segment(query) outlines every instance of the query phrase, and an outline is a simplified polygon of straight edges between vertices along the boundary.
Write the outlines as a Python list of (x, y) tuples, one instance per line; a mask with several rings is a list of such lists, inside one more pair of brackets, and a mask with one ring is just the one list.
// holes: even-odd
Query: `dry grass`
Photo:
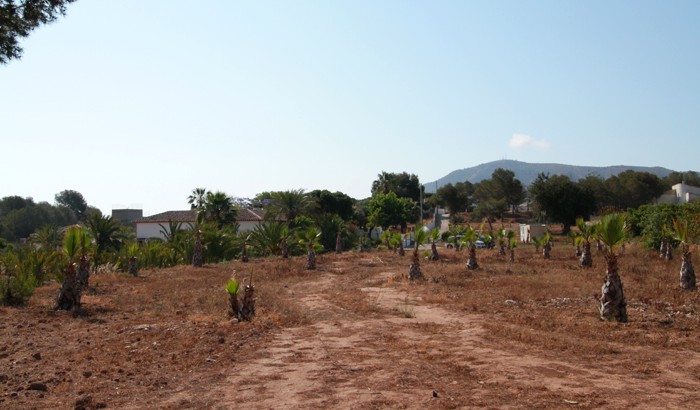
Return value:
[[(328, 340), (356, 340), (353, 350), (344, 346), (338, 360), (347, 360), (318, 376), (325, 387), (306, 392), (316, 407), (342, 407), (343, 399), (324, 399), (323, 389), (346, 388), (349, 395), (369, 389), (383, 391), (382, 396), (367, 395), (363, 402), (368, 408), (404, 406), (407, 392), (438, 389), (444, 401), (411, 401), (415, 407), (498, 407), (520, 403), (525, 407), (559, 407), (571, 397), (583, 408), (614, 406), (599, 390), (565, 395), (537, 382), (519, 383), (521, 376), (501, 370), (497, 378), (489, 369), (490, 357), (455, 354), (465, 343), (449, 324), (421, 321), (420, 309), (431, 306), (470, 320), (475, 317), (484, 332), (468, 343), (496, 347), (510, 353), (562, 358), (582, 368), (600, 360), (614, 363), (614, 373), (644, 382), (656, 380), (671, 365), (691, 379), (700, 382), (700, 372), (681, 358), (700, 354), (699, 293), (682, 291), (678, 286), (679, 259), (667, 264), (652, 253), (631, 244), (619, 264), (628, 305), (629, 322), (624, 324), (601, 322), (596, 310), (605, 269), (602, 257), (594, 253), (594, 268), (579, 269), (572, 246), (558, 241), (548, 261), (526, 244), (516, 249), (516, 263), (510, 264), (494, 250), (478, 250), (479, 270), (465, 271), (466, 253), (441, 248), (441, 261), (420, 263), (426, 280), (413, 283), (405, 279), (410, 259), (387, 251), (319, 255), (317, 271), (306, 271), (304, 257), (282, 260), (275, 258), (207, 266), (200, 269), (185, 267), (145, 271), (137, 278), (111, 273), (93, 276), (94, 293), (84, 297), (85, 309), (76, 317), (52, 310), (58, 284), (40, 287), (26, 308), (0, 308), (0, 357), (7, 364), (0, 372), (0, 407), (70, 407), (88, 395), (112, 407), (135, 406), (157, 407), (175, 391), (190, 392), (226, 381), (239, 365), (272, 355), (268, 349), (277, 333), (290, 328), (309, 340), (317, 339), (321, 323), (340, 330)], [(240, 282), (247, 283), (252, 273), (257, 299), (257, 316), (252, 323), (236, 323), (229, 318), (225, 281), (234, 273)], [(219, 399), (201, 396), (172, 406), (214, 406)], [(280, 375), (269, 374), (245, 382), (262, 392), (260, 384), (280, 382)], [(26, 390), (33, 381), (47, 384), (48, 392)], [(664, 382), (671, 393), (686, 388)], [(288, 357), (291, 363), (306, 357), (298, 352)], [(544, 373), (558, 371), (532, 365)], [(31, 359), (38, 351), (42, 360)], [(330, 349), (322, 357), (333, 357)]]

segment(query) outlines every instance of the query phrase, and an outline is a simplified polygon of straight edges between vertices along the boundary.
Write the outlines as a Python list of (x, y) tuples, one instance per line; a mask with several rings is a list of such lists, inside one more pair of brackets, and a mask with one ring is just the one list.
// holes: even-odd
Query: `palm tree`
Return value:
[(552, 240), (551, 234), (547, 229), (544, 234), (542, 240), (543, 257), (547, 259), (550, 258), (550, 254), (552, 246), (551, 242)]
[(297, 190), (279, 191), (271, 193), (270, 201), (265, 208), (267, 218), (278, 219), (285, 219), (288, 223), (292, 223), (296, 217), (302, 215), (311, 210), (315, 203), (311, 197), (302, 189)]
[(509, 259), (509, 263), (514, 263), (515, 261), (515, 249), (517, 246), (517, 241), (515, 238), (511, 238), (509, 242), (510, 254)]
[(615, 213), (606, 215), (602, 217), (595, 231), (595, 237), (605, 245), (603, 252), (606, 261), (607, 269), (607, 277), (601, 291), (600, 308), (600, 315), (603, 320), (615, 320), (619, 322), (627, 322), (626, 304), (623, 291), (623, 286), (618, 272), (617, 255), (614, 248), (625, 241), (627, 237), (628, 227), (624, 215)]
[(429, 259), (432, 261), (436, 261), (439, 260), (439, 255), (437, 249), (436, 242), (440, 237), (440, 233), (439, 228), (435, 228), (430, 232), (431, 252)]
[(192, 190), (192, 194), (188, 196), (188, 202), (191, 206), (191, 210), (199, 210), (197, 211), (203, 210), (206, 202), (206, 197), (209, 192), (204, 188), (196, 188)]
[(399, 256), (404, 256), (405, 252), (403, 244), (404, 240), (404, 235), (399, 232), (396, 232), (393, 237), (392, 240), (395, 244), (396, 248), (398, 249), (397, 252)]
[(578, 230), (578, 234), (577, 239), (581, 238), (583, 249), (579, 261), (580, 267), (592, 267), (591, 239), (592, 239), (595, 232), (596, 225), (586, 225), (583, 218), (577, 218), (576, 223)]
[(299, 243), (307, 246), (307, 261), (306, 270), (312, 270), (316, 269), (316, 250), (319, 246), (319, 238), (321, 235), (321, 231), (314, 227), (311, 227), (306, 230), (299, 233)]
[(675, 232), (674, 238), (680, 243), (681, 254), (682, 260), (680, 274), (680, 288), (688, 290), (694, 290), (696, 287), (696, 278), (692, 263), (688, 231), (688, 220), (680, 221), (673, 219), (673, 224)]
[(411, 280), (423, 278), (423, 275), (420, 268), (419, 250), (419, 246), (424, 243), (427, 239), (428, 235), (427, 233), (420, 224), (416, 224), (414, 231), (414, 237), (415, 245), (413, 253), (412, 262), (409, 267), (409, 271), (408, 276)]
[(280, 251), (283, 258), (289, 257), (289, 251), (287, 243), (291, 236), (291, 232), (286, 224), (278, 221), (267, 221), (260, 224), (256, 225), (250, 234), (250, 244), (257, 255), (265, 256), (276, 255)]
[(499, 248), (499, 256), (503, 256), (507, 255), (505, 250), (507, 242), (506, 237), (506, 230), (503, 228), (497, 232), (496, 236)]
[(471, 227), (469, 227), (465, 232), (462, 240), (464, 245), (468, 246), (469, 253), (467, 261), (466, 266), (468, 270), (473, 270), (479, 267), (476, 256), (476, 243), (480, 238), (480, 230), (478, 231)]
[(129, 258), (128, 273), (134, 276), (138, 276), (139, 267), (138, 264), (138, 257), (137, 259), (139, 247), (138, 243), (134, 243), (129, 246), (128, 251)]
[(236, 221), (237, 211), (232, 198), (220, 191), (213, 193), (209, 191), (206, 195), (206, 201), (204, 205), (203, 211), (198, 213), (198, 223), (202, 223), (204, 220), (214, 222), (220, 227), (232, 224)]
[(103, 216), (99, 213), (93, 213), (87, 220), (87, 228), (94, 242), (94, 250), (93, 265), (96, 269), (101, 264), (103, 255), (110, 251), (119, 251), (123, 245), (127, 237), (119, 223), (110, 216)]
[[(663, 224), (661, 231), (661, 238), (660, 257), (668, 261), (673, 260), (672, 251), (672, 240), (674, 237), (674, 233), (669, 228), (667, 224)], [(675, 223), (674, 226), (675, 229)]]
[(75, 262), (81, 249), (86, 244), (82, 243), (87, 236), (84, 234), (83, 229), (77, 226), (73, 226), (68, 229), (65, 234), (64, 239), (63, 253), (67, 263), (63, 270), (64, 278), (57, 300), (57, 309), (63, 310), (80, 309), (80, 304), (82, 287), (76, 271), (77, 265)]

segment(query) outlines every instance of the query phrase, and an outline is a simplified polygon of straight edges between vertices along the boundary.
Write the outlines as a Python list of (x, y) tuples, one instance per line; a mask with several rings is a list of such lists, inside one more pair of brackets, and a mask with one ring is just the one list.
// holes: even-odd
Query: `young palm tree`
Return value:
[(195, 188), (192, 192), (187, 198), (192, 210), (199, 210), (197, 211), (203, 210), (204, 206), (206, 202), (206, 197), (209, 192), (204, 188)]
[(401, 256), (405, 256), (405, 252), (403, 244), (404, 242), (404, 235), (398, 232), (394, 235), (394, 239), (397, 243), (398, 251), (398, 255)]
[(509, 263), (514, 263), (515, 261), (515, 249), (517, 246), (517, 241), (515, 238), (511, 238), (509, 242), (510, 254), (509, 259)]
[(544, 234), (542, 240), (543, 257), (547, 259), (550, 258), (551, 249), (552, 247), (552, 242), (551, 244), (552, 238), (550, 233), (547, 229)]
[(603, 320), (615, 320), (619, 322), (627, 322), (626, 304), (623, 291), (623, 286), (618, 271), (617, 256), (615, 252), (615, 247), (625, 241), (627, 237), (628, 226), (623, 214), (607, 214), (601, 219), (595, 231), (595, 237), (603, 243), (605, 247), (603, 251), (607, 267), (607, 276), (606, 281), (602, 287), (600, 303), (600, 315)]
[(238, 299), (238, 295), (239, 285), (237, 281), (234, 277), (231, 277), (224, 287), (229, 295), (229, 303), (230, 309), (229, 315), (234, 316), (240, 319), (240, 307)]
[(479, 267), (476, 256), (476, 243), (480, 237), (480, 231), (476, 231), (473, 227), (469, 227), (465, 232), (462, 240), (465, 245), (468, 246), (469, 254), (467, 261), (466, 266), (468, 270), (473, 270)]
[(129, 258), (128, 273), (134, 276), (138, 276), (139, 269), (137, 256), (138, 256), (139, 247), (138, 243), (134, 243), (129, 246), (128, 250)]
[(431, 252), (429, 259), (432, 261), (436, 261), (439, 260), (439, 256), (436, 244), (436, 242), (440, 237), (440, 232), (438, 228), (435, 228), (430, 232)]
[(424, 278), (420, 268), (419, 246), (427, 241), (428, 234), (423, 228), (421, 224), (416, 224), (414, 231), (414, 238), (415, 246), (413, 251), (412, 262), (409, 266), (409, 270), (408, 275), (409, 279), (414, 280)]
[(496, 235), (496, 239), (499, 247), (499, 256), (505, 256), (506, 254), (506, 246), (507, 242), (506, 237), (506, 231), (503, 227), (503, 229), (499, 230)]
[(578, 230), (578, 235), (577, 239), (580, 238), (583, 246), (583, 250), (580, 257), (579, 261), (580, 267), (592, 267), (591, 241), (593, 237), (595, 230), (595, 225), (587, 226), (582, 218), (577, 218), (576, 223)]
[(680, 274), (680, 288), (688, 290), (692, 290), (696, 289), (696, 277), (692, 263), (688, 231), (688, 220), (680, 221), (673, 219), (673, 224), (675, 232), (674, 240), (675, 239), (680, 242), (680, 247), (682, 260)]
[(237, 209), (232, 198), (223, 192), (218, 191), (214, 193), (210, 192), (206, 193), (206, 201), (202, 211), (198, 213), (197, 222), (200, 223), (207, 221), (215, 222), (218, 227), (232, 224), (236, 221)]
[(320, 246), (319, 243), (319, 239), (321, 235), (321, 231), (314, 227), (311, 227), (304, 231), (299, 234), (299, 243), (307, 246), (307, 261), (306, 270), (312, 270), (316, 269), (316, 248)]
[(75, 226), (70, 228), (65, 232), (63, 251), (67, 264), (63, 270), (64, 278), (57, 300), (57, 309), (64, 310), (79, 309), (80, 305), (82, 288), (76, 272), (77, 266), (75, 262), (81, 247), (81, 239), (83, 236), (82, 228)]

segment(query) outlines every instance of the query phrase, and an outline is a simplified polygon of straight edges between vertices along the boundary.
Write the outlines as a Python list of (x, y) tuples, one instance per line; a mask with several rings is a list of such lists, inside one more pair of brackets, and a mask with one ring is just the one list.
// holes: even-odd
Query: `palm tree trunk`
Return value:
[(472, 244), (471, 244), (469, 248), (469, 254), (466, 266), (468, 270), (473, 270), (478, 268), (479, 267), (477, 262), (476, 255), (476, 245)]
[(666, 261), (670, 261), (673, 259), (672, 250), (672, 246), (669, 244), (666, 251), (665, 259)]
[(239, 320), (250, 321), (255, 314), (254, 285), (246, 285), (242, 301), (242, 305), (239, 311)]
[(57, 310), (65, 310), (78, 309), (80, 306), (81, 292), (79, 284), (77, 280), (76, 267), (76, 263), (70, 263), (66, 268), (64, 272), (64, 279), (57, 301)]
[(548, 242), (543, 245), (543, 257), (546, 258), (550, 258), (551, 246), (551, 242)]
[(282, 258), (286, 259), (289, 257), (289, 253), (288, 249), (287, 242), (286, 238), (283, 238), (280, 245), (281, 255)]
[(431, 245), (431, 251), (430, 260), (433, 261), (439, 260), (439, 256), (435, 242), (432, 242)]
[(131, 257), (129, 260), (129, 266), (128, 270), (129, 274), (133, 275), (134, 276), (138, 276), (139, 267), (138, 266), (138, 261), (136, 257)]
[(336, 240), (335, 248), (335, 252), (339, 254), (340, 253), (342, 252), (342, 240), (341, 233), (340, 229), (337, 233)]
[(412, 262), (409, 267), (409, 271), (408, 276), (411, 280), (419, 279), (423, 277), (420, 267), (420, 262), (418, 254), (417, 247), (413, 253)]
[(90, 274), (89, 269), (89, 261), (86, 255), (81, 256), (81, 257), (77, 272), (76, 282), (81, 292), (87, 288), (89, 284), (89, 278)]
[(203, 252), (201, 238), (201, 231), (197, 230), (195, 236), (195, 242), (193, 258), (192, 265), (195, 267), (202, 267), (203, 263)]
[(316, 256), (315, 252), (311, 246), (308, 247), (306, 270), (315, 270), (316, 268)]
[(667, 240), (665, 238), (661, 240), (660, 251), (659, 257), (661, 258), (665, 258), (666, 257), (668, 244)]
[(403, 239), (401, 239), (400, 243), (399, 241), (398, 255), (400, 256), (404, 256), (405, 254), (405, 252), (403, 244)]
[(229, 313), (230, 316), (236, 316), (240, 321), (240, 309), (239, 302), (237, 296), (237, 294), (229, 294), (229, 301), (231, 310)]
[(688, 249), (684, 249), (682, 255), (682, 261), (680, 273), (680, 288), (688, 290), (692, 290), (696, 289), (696, 279), (694, 269), (692, 265), (691, 253)]
[(607, 251), (605, 257), (607, 264), (607, 279), (601, 289), (600, 312), (601, 319), (606, 320), (615, 320), (619, 322), (627, 322), (626, 304), (623, 291), (623, 286), (618, 272), (617, 257), (611, 251)]
[(514, 248), (511, 248), (510, 251), (509, 263), (514, 263), (515, 261), (515, 252)]
[(585, 241), (584, 244), (583, 251), (580, 258), (579, 262), (581, 267), (591, 267), (592, 265), (592, 261), (591, 246), (590, 241)]

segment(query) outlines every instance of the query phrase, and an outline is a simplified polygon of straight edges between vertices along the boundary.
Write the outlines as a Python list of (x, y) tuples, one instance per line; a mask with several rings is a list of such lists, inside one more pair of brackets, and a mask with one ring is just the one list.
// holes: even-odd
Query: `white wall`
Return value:
[[(164, 230), (169, 233), (168, 227), (169, 227), (168, 223), (157, 223), (154, 222), (150, 223), (136, 223), (136, 235), (137, 239), (144, 239), (157, 238), (165, 240), (165, 236), (160, 231)], [(246, 232), (251, 231), (261, 222), (255, 221), (239, 221), (240, 227), (239, 232)], [(188, 230), (192, 229), (192, 225), (189, 223), (181, 223), (181, 229)]]

